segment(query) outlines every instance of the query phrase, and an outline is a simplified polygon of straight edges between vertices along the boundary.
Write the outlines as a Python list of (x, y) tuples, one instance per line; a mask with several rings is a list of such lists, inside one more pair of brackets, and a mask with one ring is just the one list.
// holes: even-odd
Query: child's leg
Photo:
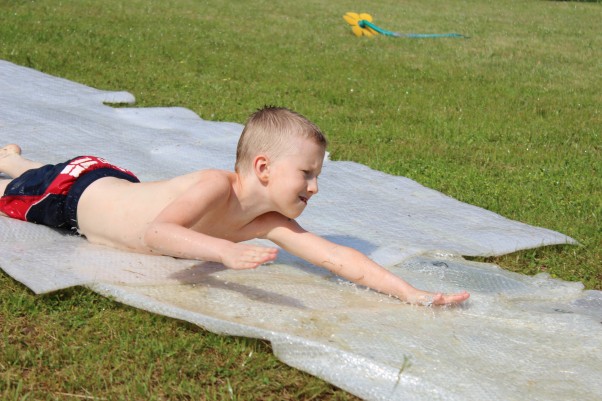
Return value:
[[(7, 186), (11, 180), (9, 179), (0, 179), (0, 197), (3, 195), (5, 190)], [(0, 212), (0, 215), (4, 215), (4, 214)]]
[[(37, 162), (31, 161), (22, 157), (21, 154), (21, 148), (15, 144), (9, 144), (0, 149), (0, 172), (12, 178), (18, 177), (26, 171), (34, 168), (38, 168), (42, 166), (42, 164)], [(0, 196), (3, 195), (6, 187), (11, 180), (9, 179), (0, 179)]]

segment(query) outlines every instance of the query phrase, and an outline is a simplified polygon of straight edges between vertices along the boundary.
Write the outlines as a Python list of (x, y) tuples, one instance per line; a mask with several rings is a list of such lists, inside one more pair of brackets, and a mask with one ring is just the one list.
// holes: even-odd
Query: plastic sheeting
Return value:
[[(356, 247), (413, 284), (426, 289), (451, 292), (466, 289), (473, 295), (464, 306), (452, 308), (426, 308), (406, 305), (394, 299), (354, 285), (282, 252), (277, 262), (251, 271), (233, 271), (216, 264), (128, 253), (88, 243), (82, 238), (44, 227), (0, 217), (0, 268), (39, 294), (80, 284), (135, 307), (192, 322), (217, 333), (263, 338), (271, 341), (275, 354), (287, 364), (309, 372), (365, 399), (443, 400), (520, 399), (544, 400), (599, 399), (602, 394), (602, 324), (602, 292), (582, 290), (582, 284), (554, 280), (545, 275), (529, 277), (507, 272), (493, 265), (468, 262), (458, 255), (497, 255), (527, 248), (575, 241), (559, 233), (515, 222), (485, 210), (457, 201), (405, 178), (389, 176), (354, 163), (326, 161), (321, 178), (321, 191), (299, 220), (303, 226), (340, 244)], [(176, 108), (111, 108), (101, 102), (133, 103), (134, 97), (126, 92), (105, 92), (0, 61), (0, 139), (21, 144), (27, 157), (46, 162), (59, 162), (78, 154), (95, 154), (136, 172), (142, 180), (161, 179), (207, 167), (232, 169), (236, 144), (242, 125), (204, 121), (188, 109)]]

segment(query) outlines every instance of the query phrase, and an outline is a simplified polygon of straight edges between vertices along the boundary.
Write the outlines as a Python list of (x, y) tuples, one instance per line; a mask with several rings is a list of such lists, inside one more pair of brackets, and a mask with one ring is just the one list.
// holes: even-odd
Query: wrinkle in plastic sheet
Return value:
[[(303, 226), (338, 243), (356, 247), (416, 286), (443, 291), (469, 290), (473, 296), (465, 306), (453, 308), (429, 308), (408, 306), (394, 299), (351, 284), (285, 253), (273, 264), (250, 271), (231, 271), (217, 264), (127, 253), (87, 243), (79, 236), (0, 217), (0, 268), (39, 294), (81, 284), (126, 304), (191, 322), (218, 333), (269, 339), (277, 356), (286, 363), (324, 379), (360, 397), (371, 400), (488, 400), (529, 399), (536, 400), (599, 399), (602, 394), (599, 378), (602, 373), (602, 297), (599, 291), (584, 291), (579, 283), (562, 282), (543, 275), (529, 277), (508, 272), (493, 265), (470, 262), (457, 255), (498, 255), (520, 249), (575, 241), (559, 233), (515, 222), (479, 208), (462, 203), (405, 178), (389, 176), (351, 162), (326, 162), (321, 180), (321, 192), (299, 221)], [(135, 100), (128, 92), (106, 92), (0, 61), (0, 135), (3, 142), (19, 142), (29, 158), (58, 163), (77, 154), (96, 154), (136, 172), (144, 180), (160, 179), (206, 167), (230, 169), (234, 162), (234, 149), (242, 128), (239, 124), (204, 121), (191, 111), (183, 108), (111, 108), (101, 102), (131, 103)]]

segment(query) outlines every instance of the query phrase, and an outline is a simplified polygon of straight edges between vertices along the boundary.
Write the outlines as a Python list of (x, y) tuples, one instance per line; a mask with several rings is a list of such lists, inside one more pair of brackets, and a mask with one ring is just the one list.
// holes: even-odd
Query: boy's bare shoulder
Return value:
[(203, 170), (172, 179), (177, 189), (173, 192), (171, 206), (193, 210), (202, 209), (208, 206), (225, 205), (231, 197), (233, 190), (233, 178), (230, 172), (222, 170)]
[(220, 192), (231, 190), (232, 178), (233, 180), (232, 173), (224, 170), (211, 169), (209, 170), (200, 170), (196, 172), (177, 177), (171, 179), (172, 182), (181, 182), (182, 185), (189, 188), (204, 187), (208, 190)]
[(171, 180), (194, 180), (192, 181), (204, 180), (229, 181), (233, 173), (225, 170), (213, 169), (203, 169), (205, 170), (200, 170), (183, 175), (172, 178)]

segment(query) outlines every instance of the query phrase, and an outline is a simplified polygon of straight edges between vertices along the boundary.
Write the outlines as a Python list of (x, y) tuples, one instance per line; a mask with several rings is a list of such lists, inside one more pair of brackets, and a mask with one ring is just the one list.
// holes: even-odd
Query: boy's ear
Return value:
[(265, 155), (259, 155), (254, 158), (253, 164), (253, 168), (256, 175), (262, 183), (266, 183), (269, 179), (270, 167), (269, 158)]

